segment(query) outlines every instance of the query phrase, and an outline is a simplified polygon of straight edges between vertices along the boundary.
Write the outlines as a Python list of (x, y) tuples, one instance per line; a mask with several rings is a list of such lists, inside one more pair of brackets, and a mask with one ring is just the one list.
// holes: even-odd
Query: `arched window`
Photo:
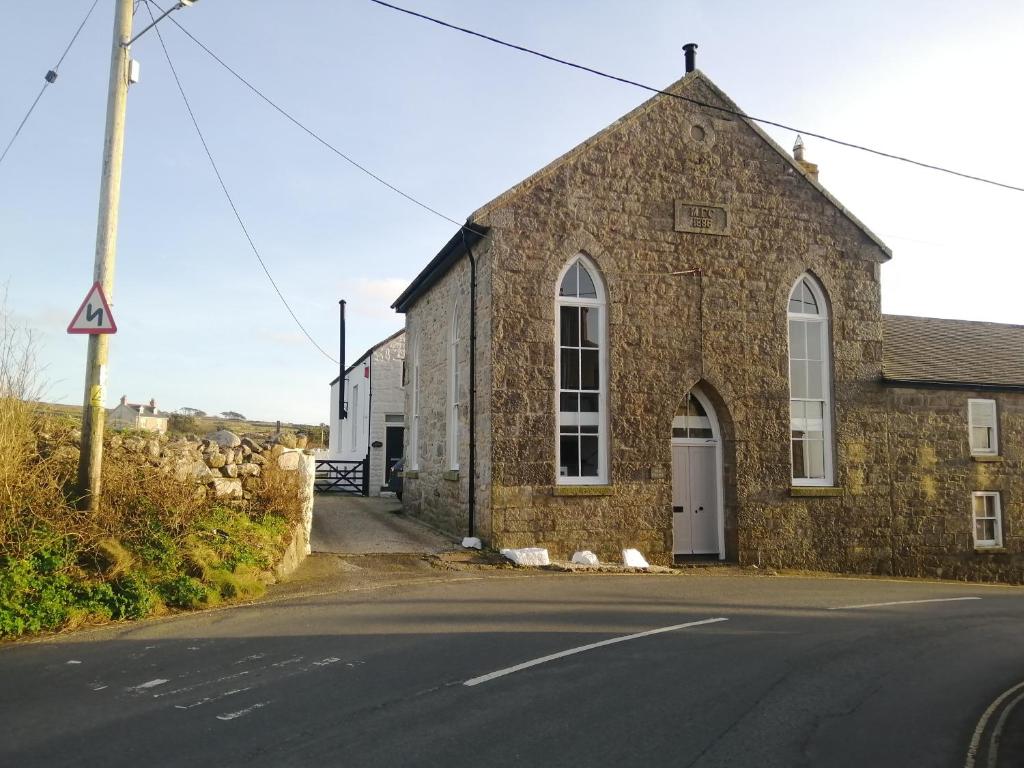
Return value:
[(788, 306), (789, 370), (791, 421), (792, 480), (794, 485), (832, 485), (833, 469), (831, 425), (831, 388), (830, 379), (831, 361), (828, 306), (821, 288), (811, 276), (805, 274), (799, 278), (790, 295)]
[(687, 439), (711, 439), (715, 437), (711, 420), (700, 399), (691, 392), (687, 392), (682, 402), (678, 408), (672, 423), (672, 437)]
[(418, 337), (412, 344), (412, 373), (411, 378), (412, 394), (412, 416), (409, 439), (409, 454), (407, 459), (406, 468), (412, 470), (419, 470), (419, 465), (418, 461), (419, 457), (418, 445), (420, 408), (419, 396), (420, 376), (420, 345)]
[(607, 336), (606, 301), (603, 286), (592, 263), (581, 254), (571, 261), (561, 276), (556, 300), (557, 316), (556, 340), (558, 355), (556, 382), (558, 409), (557, 463), (558, 473), (557, 483), (566, 484), (602, 484), (608, 482), (607, 377)]
[(450, 470), (459, 470), (459, 424), (460, 402), (460, 376), (458, 354), (460, 339), (459, 314), (460, 303), (456, 302), (453, 312), (448, 345), (449, 382), (448, 392), (447, 447), (446, 451)]

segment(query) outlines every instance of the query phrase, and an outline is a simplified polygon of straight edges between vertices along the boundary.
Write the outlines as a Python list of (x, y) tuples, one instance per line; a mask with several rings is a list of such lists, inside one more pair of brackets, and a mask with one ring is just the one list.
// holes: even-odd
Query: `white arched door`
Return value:
[(673, 420), (672, 431), (672, 477), (673, 555), (717, 554), (724, 559), (724, 531), (722, 507), (721, 439), (717, 420), (711, 404), (699, 390), (693, 389), (685, 396)]

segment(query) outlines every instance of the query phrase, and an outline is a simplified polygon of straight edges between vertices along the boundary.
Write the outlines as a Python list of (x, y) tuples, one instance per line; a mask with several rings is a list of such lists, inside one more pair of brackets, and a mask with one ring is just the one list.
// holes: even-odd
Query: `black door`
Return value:
[(385, 454), (385, 485), (389, 484), (393, 464), (403, 457), (404, 431), (404, 426), (386, 426)]

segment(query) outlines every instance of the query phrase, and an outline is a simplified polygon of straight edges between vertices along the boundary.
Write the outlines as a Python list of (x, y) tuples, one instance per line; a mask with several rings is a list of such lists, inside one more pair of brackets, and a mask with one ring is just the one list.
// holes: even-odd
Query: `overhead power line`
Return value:
[(271, 99), (192, 34), (172, 16), (169, 20), (174, 24), (201, 49), (256, 95), (284, 117), (326, 148), (362, 172), (407, 200), (427, 211), (461, 228), (465, 228), (463, 224), (439, 211), (392, 184), (347, 154), (343, 152)]
[(44, 78), (44, 83), (0, 156), (0, 165), (2, 163), (48, 87), (56, 81), (60, 67), (85, 25), (99, 1), (94, 0), (92, 4), (56, 63), (46, 74)]
[(1023, 193), (1023, 187), (997, 181), (909, 158), (778, 122), (750, 115), (743, 112), (664, 90), (551, 55), (504, 40), (381, 0), (369, 0), (374, 4), (521, 52), (607, 79), (680, 100), (693, 105), (779, 128), (849, 148), (963, 178)]
[[(215, 175), (240, 227), (260, 265), (279, 298), (298, 327), (311, 344), (322, 354), (337, 365), (338, 360), (325, 351), (313, 338), (292, 309), (270, 272), (245, 224), (220, 172), (198, 122), (169, 53), (159, 28), (154, 27), (173, 77), (191, 120)], [(150, 6), (150, 0), (146, 0), (147, 13), (153, 18), (153, 12)]]

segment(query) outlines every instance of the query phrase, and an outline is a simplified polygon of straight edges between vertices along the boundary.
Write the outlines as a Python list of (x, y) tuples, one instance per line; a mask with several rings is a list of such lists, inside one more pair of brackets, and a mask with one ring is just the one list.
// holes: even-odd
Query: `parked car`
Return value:
[(388, 490), (394, 492), (399, 500), (402, 500), (403, 488), (403, 483), (402, 472), (404, 468), (404, 459), (397, 459), (392, 465), (387, 486)]

